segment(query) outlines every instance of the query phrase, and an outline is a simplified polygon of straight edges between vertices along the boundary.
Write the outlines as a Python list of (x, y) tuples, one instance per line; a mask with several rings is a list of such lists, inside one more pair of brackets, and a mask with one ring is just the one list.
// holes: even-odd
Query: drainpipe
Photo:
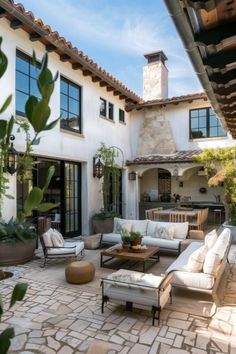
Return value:
[[(193, 32), (191, 26), (183, 9), (179, 0), (164, 0), (165, 3), (170, 15), (181, 38), (184, 45), (186, 51), (189, 57), (197, 75), (216, 113), (219, 118), (224, 129), (228, 130), (226, 122), (221, 110), (210, 82), (206, 71), (202, 62), (202, 58), (200, 54), (199, 49), (197, 45), (194, 40)], [(197, 20), (193, 13), (194, 18), (196, 22)]]

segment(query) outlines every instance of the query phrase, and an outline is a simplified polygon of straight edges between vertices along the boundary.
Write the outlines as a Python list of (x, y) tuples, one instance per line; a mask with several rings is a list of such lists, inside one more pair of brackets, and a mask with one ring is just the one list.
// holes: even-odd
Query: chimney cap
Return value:
[(164, 64), (167, 59), (168, 59), (163, 51), (154, 51), (156, 52), (149, 53), (144, 55), (144, 56), (148, 61), (148, 63), (152, 63), (155, 62), (160, 61)]

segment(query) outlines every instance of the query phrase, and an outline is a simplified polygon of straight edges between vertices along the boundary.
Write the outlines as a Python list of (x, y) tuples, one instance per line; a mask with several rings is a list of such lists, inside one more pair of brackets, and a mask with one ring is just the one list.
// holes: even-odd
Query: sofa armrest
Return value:
[(203, 240), (204, 238), (204, 232), (201, 230), (190, 230), (189, 233), (189, 239)]

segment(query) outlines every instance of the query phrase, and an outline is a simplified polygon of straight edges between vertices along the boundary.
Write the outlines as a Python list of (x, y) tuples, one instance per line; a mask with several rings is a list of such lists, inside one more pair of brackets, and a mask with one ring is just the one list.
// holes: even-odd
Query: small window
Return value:
[(114, 105), (113, 104), (109, 102), (108, 107), (108, 118), (111, 120), (113, 120), (114, 110)]
[(125, 121), (125, 114), (124, 110), (120, 109), (119, 110), (119, 121), (124, 123)]
[(60, 100), (61, 122), (61, 128), (72, 130), (81, 133), (81, 87), (73, 83), (66, 79), (61, 77), (60, 86)]
[(16, 112), (18, 115), (25, 116), (25, 105), (30, 95), (33, 95), (39, 98), (40, 96), (38, 88), (36, 79), (37, 79), (39, 72), (40, 66), (37, 62), (37, 66), (34, 65), (32, 58), (17, 50), (16, 53)]
[(209, 107), (207, 108), (196, 109), (190, 110), (190, 139), (205, 138), (226, 136), (226, 132), (225, 131), (221, 126), (219, 120), (213, 110)]
[(106, 117), (106, 100), (101, 98), (100, 99), (100, 115), (104, 117)]

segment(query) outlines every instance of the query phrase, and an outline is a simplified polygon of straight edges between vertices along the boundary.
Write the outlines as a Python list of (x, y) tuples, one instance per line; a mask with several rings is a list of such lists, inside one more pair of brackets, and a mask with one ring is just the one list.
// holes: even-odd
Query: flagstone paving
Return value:
[(101, 312), (101, 297), (99, 293), (85, 290), (81, 287), (69, 287), (57, 284), (40, 281), (28, 277), (32, 263), (18, 267), (10, 267), (10, 269), (16, 270), (14, 278), (10, 278), (0, 282), (0, 291), (7, 309), (11, 292), (16, 281), (27, 282), (29, 286), (24, 303), (17, 303), (12, 310), (5, 311), (0, 324), (0, 332), (9, 326), (14, 326), (16, 336), (12, 341), (10, 353), (14, 354), (19, 353), (27, 354), (36, 353), (52, 354), (57, 353), (62, 354), (85, 353), (91, 343), (96, 340), (104, 341), (109, 343), (109, 354), (119, 353), (124, 354), (185, 354), (189, 353), (196, 354), (219, 354), (223, 353), (236, 354), (236, 263), (230, 264), (230, 271), (224, 294), (223, 304), (212, 318), (208, 318), (178, 311), (170, 311), (169, 308), (162, 311), (160, 325), (151, 326), (151, 314), (146, 311), (136, 309), (132, 312), (126, 312), (123, 306), (112, 303), (108, 303), (103, 314)]

